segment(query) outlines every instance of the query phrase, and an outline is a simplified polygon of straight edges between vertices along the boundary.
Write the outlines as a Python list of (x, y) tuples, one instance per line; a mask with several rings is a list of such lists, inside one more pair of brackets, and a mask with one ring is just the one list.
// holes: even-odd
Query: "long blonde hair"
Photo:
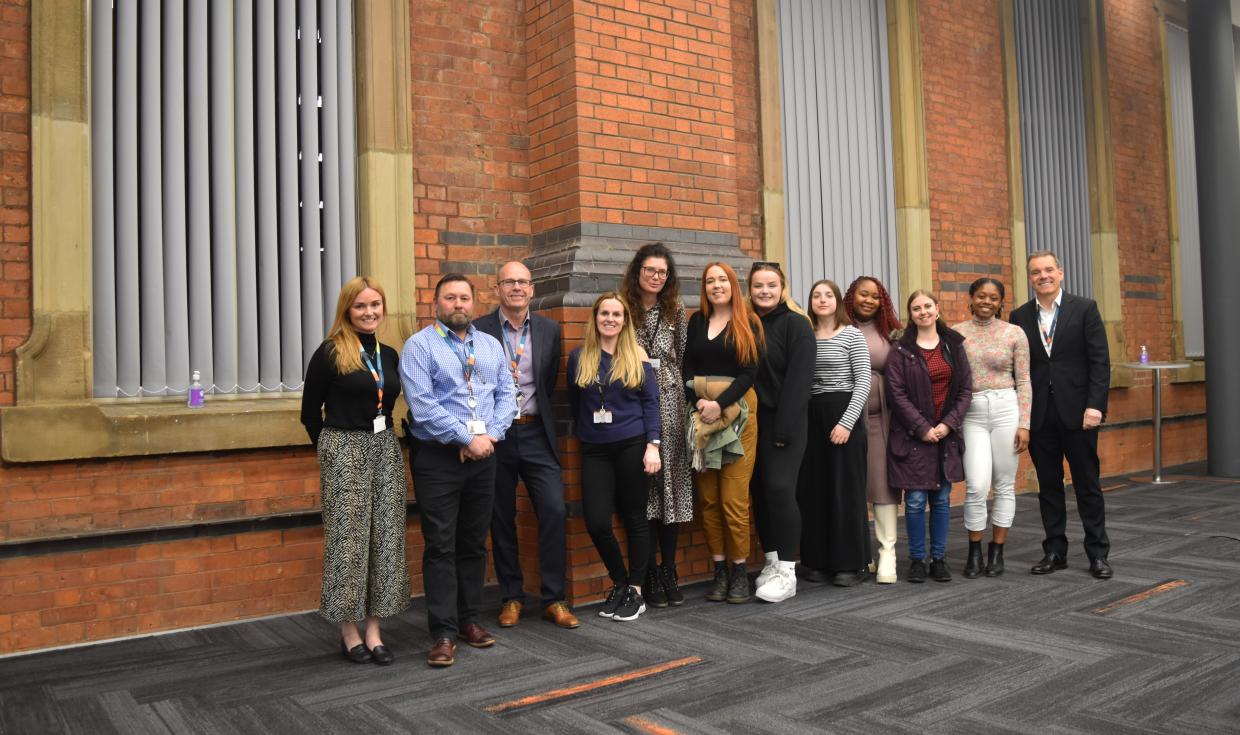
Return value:
[(619, 382), (626, 388), (633, 389), (641, 387), (644, 381), (644, 369), (634, 331), (629, 304), (615, 291), (601, 294), (593, 304), (590, 324), (586, 330), (584, 343), (577, 365), (576, 385), (584, 389), (592, 385), (598, 380), (602, 350), (597, 318), (602, 303), (609, 299), (619, 302), (624, 315), (624, 320), (612, 358), (607, 383)]
[(360, 338), (349, 317), (350, 308), (361, 292), (369, 288), (377, 291), (383, 303), (384, 315), (386, 319), (386, 296), (382, 287), (374, 278), (367, 276), (358, 276), (343, 284), (338, 299), (334, 320), (328, 332), (327, 341), (331, 343), (334, 349), (334, 362), (338, 374), (344, 375), (364, 368), (358, 349)]

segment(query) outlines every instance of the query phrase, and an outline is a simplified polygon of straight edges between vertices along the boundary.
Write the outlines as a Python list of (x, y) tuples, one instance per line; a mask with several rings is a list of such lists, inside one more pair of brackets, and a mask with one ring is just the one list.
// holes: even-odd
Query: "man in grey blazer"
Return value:
[(1108, 559), (1110, 545), (1105, 526), (1105, 510), (1098, 453), (1098, 428), (1106, 416), (1110, 376), (1109, 351), (1104, 327), (1096, 301), (1063, 292), (1063, 271), (1056, 254), (1046, 250), (1029, 254), (1027, 267), (1035, 298), (1013, 311), (1010, 321), (1024, 330), (1030, 344), (1032, 396), (1030, 453), (1039, 481), (1039, 502), (1045, 533), (1044, 558), (1032, 568), (1032, 574), (1048, 574), (1067, 567), (1066, 512), (1063, 463), (1066, 457), (1085, 537), (1084, 544), (1094, 578), (1109, 579), (1114, 575)]
[(552, 395), (558, 378), (562, 349), (559, 323), (531, 312), (529, 307), (534, 291), (530, 270), (518, 261), (510, 261), (499, 268), (497, 289), (500, 305), (495, 311), (474, 321), (476, 328), (500, 340), (508, 360), (509, 374), (516, 385), (519, 411), (504, 439), (496, 445), (497, 468), (491, 532), (495, 567), (503, 601), (497, 624), (505, 628), (518, 624), (524, 603), (523, 576), (519, 561), (516, 525), (516, 484), (522, 480), (538, 520), (540, 585), (544, 618), (563, 628), (576, 628), (580, 623), (565, 603), (566, 550), (565, 531), (566, 512), (552, 402)]

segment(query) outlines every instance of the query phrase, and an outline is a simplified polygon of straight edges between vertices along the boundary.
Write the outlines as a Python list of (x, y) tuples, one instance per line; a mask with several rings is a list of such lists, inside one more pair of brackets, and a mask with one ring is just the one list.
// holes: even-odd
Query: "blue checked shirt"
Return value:
[(400, 376), (410, 415), (411, 433), (416, 439), (447, 444), (468, 445), (473, 437), (467, 430), (466, 422), (474, 418), (467, 402), (469, 394), (464, 377), (464, 359), (468, 353), (468, 344), (472, 343), (475, 353), (475, 363), (472, 378), (473, 394), (477, 402), (477, 418), (485, 422), (488, 435), (502, 441), (516, 413), (513, 381), (503, 349), (499, 341), (470, 325), (464, 340), (444, 325), (451, 346), (439, 335), (432, 324), (410, 337), (405, 343), (400, 358)]

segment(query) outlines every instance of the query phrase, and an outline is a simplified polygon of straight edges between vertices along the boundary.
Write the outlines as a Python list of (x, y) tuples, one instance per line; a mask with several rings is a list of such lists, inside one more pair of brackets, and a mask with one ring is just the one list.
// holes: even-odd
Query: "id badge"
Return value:
[(486, 426), (483, 420), (478, 419), (476, 420), (471, 420), (466, 422), (467, 430), (471, 435), (482, 435), (486, 434)]
[(653, 369), (658, 370), (661, 366), (661, 359), (656, 358), (652, 358), (648, 361)]
[(593, 417), (593, 422), (596, 424), (612, 424), (612, 412), (605, 409), (601, 409), (594, 412)]
[(386, 430), (387, 426), (385, 417), (381, 415), (375, 417), (373, 421), (373, 433), (378, 434)]

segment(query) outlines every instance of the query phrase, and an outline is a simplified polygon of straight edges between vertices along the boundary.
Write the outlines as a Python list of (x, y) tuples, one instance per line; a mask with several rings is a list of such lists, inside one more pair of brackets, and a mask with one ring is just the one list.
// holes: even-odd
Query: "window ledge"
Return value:
[(1172, 371), (1170, 373), (1170, 383), (1177, 384), (1197, 383), (1206, 381), (1206, 367), (1204, 359), (1197, 359), (1185, 358), (1192, 365), (1188, 368)]
[(0, 408), (0, 458), (7, 462), (20, 463), (95, 458), (124, 457), (306, 445), (310, 442), (300, 422), (300, 396), (291, 397), (286, 394), (269, 396), (209, 397), (202, 409), (189, 409), (181, 399), (100, 400), (84, 402), (45, 403)]

